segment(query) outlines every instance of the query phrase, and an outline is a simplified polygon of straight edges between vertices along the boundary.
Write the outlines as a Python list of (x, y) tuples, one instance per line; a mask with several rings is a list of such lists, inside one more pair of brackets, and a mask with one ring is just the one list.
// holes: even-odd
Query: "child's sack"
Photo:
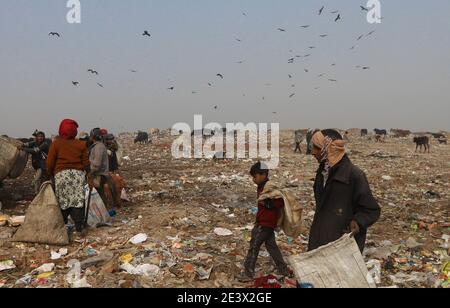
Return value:
[(284, 207), (280, 212), (280, 217), (278, 221), (278, 227), (282, 229), (287, 236), (295, 238), (299, 236), (302, 232), (302, 214), (303, 208), (299, 202), (292, 193), (287, 189), (281, 189), (276, 185), (270, 182), (268, 182), (258, 200), (259, 201), (263, 201), (267, 199), (283, 199), (284, 203)]
[(53, 245), (69, 245), (69, 238), (62, 214), (50, 181), (42, 184), (42, 185), (39, 193), (31, 203), (27, 211), (24, 222), (15, 234), (12, 241), (44, 244)]

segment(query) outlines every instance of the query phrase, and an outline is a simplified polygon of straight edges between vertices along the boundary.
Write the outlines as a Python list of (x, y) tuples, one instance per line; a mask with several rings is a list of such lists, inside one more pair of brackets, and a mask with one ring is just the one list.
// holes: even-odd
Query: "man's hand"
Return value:
[(356, 222), (358, 221), (352, 220), (350, 224), (350, 230), (353, 235), (355, 235), (359, 233), (360, 232), (360, 228), (358, 223)]

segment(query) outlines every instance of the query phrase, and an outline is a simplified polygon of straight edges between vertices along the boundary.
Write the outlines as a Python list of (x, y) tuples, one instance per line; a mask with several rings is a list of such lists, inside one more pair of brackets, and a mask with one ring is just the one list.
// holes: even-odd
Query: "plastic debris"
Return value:
[(155, 277), (159, 272), (159, 267), (155, 265), (149, 264), (142, 264), (135, 267), (129, 263), (125, 263), (121, 265), (120, 264), (120, 268), (130, 274), (134, 275), (138, 275), (148, 277)]
[(139, 234), (138, 234), (132, 237), (129, 241), (133, 244), (137, 245), (138, 244), (145, 242), (147, 239), (148, 238), (146, 234), (141, 233)]
[(15, 266), (13, 261), (11, 260), (7, 260), (3, 261), (0, 261), (0, 272), (3, 271), (13, 269), (17, 267)]
[(228, 229), (224, 228), (215, 228), (214, 231), (215, 234), (221, 236), (229, 236), (233, 235), (233, 232)]

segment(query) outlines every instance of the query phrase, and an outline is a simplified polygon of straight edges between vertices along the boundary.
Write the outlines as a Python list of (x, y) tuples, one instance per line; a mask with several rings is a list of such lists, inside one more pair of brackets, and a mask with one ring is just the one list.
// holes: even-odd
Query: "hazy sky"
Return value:
[[(180, 121), (192, 124), (194, 114), (204, 114), (204, 122), (279, 122), (283, 128), (310, 127), (327, 127), (408, 128), (414, 130), (450, 130), (450, 2), (446, 0), (422, 1), (381, 1), (383, 20), (381, 25), (370, 25), (358, 5), (365, 5), (366, 1), (288, 0), (165, 0), (82, 0), (82, 24), (67, 24), (66, 0), (3, 0), (0, 4), (0, 132), (16, 136), (27, 136), (36, 128), (55, 134), (61, 119), (68, 117), (77, 120), (84, 131), (97, 126), (110, 128), (114, 132), (160, 127), (167, 128)], [(332, 10), (339, 10), (343, 19), (335, 24)], [(309, 58), (296, 58), (293, 64), (288, 63), (288, 58), (311, 53)], [(63, 36), (59, 39), (48, 37), (50, 31), (57, 31)], [(358, 36), (376, 30), (373, 35), (356, 42)], [(99, 71), (99, 77), (86, 73), (89, 67)], [(153, 37), (147, 39), (141, 35), (147, 29)], [(321, 17), (316, 13), (322, 5), (326, 7)], [(370, 70), (357, 69), (356, 65), (369, 66)], [(216, 78), (217, 72), (223, 74), (225, 79)], [(81, 82), (77, 88), (72, 85), (72, 81)], [(310, 28), (305, 30), (299, 26), (310, 24)], [(320, 38), (319, 34), (329, 34), (327, 38)], [(280, 27), (286, 29), (285, 33), (276, 30)], [(174, 92), (166, 89), (175, 86)], [(318, 47), (309, 51), (308, 46)]]

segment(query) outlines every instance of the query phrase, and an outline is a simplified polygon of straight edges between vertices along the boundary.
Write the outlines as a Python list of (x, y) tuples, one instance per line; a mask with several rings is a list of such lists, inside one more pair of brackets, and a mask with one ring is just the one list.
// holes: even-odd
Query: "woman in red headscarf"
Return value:
[(78, 124), (74, 120), (66, 119), (61, 122), (59, 129), (59, 137), (52, 144), (49, 151), (47, 162), (47, 167), (49, 175), (54, 177), (56, 196), (62, 211), (65, 223), (67, 224), (69, 215), (75, 221), (76, 232), (82, 232), (84, 228), (85, 198), (84, 188), (86, 184), (86, 173), (89, 169), (90, 165), (86, 143), (75, 139), (78, 132)]

